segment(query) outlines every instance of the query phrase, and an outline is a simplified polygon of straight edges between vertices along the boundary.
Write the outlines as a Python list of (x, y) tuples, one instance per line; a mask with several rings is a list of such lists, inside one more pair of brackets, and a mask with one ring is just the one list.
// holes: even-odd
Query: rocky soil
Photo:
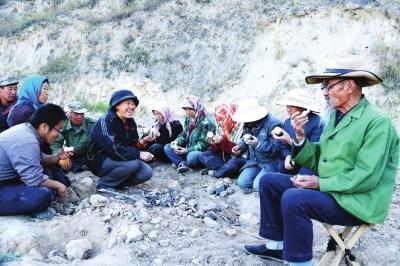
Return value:
[[(55, 202), (52, 206), (58, 214), (49, 221), (23, 216), (17, 217), (0, 217), (0, 264), (9, 266), (24, 265), (165, 265), (283, 265), (263, 260), (245, 254), (242, 250), (243, 243), (259, 243), (263, 240), (258, 237), (259, 205), (259, 197), (256, 193), (244, 195), (232, 180), (201, 176), (198, 170), (179, 175), (169, 164), (153, 163), (154, 175), (150, 181), (137, 187), (131, 187), (121, 190), (126, 197), (103, 194), (95, 194), (95, 183), (97, 178), (88, 171), (72, 176), (73, 182), (70, 196), (67, 200)], [(393, 199), (393, 203), (389, 216), (384, 225), (377, 225), (364, 236), (354, 249), (354, 254), (365, 265), (399, 265), (400, 259), (399, 223), (400, 207), (400, 190), (397, 186)], [(327, 237), (321, 225), (315, 221), (314, 250), (314, 261), (317, 262), (326, 248)]]

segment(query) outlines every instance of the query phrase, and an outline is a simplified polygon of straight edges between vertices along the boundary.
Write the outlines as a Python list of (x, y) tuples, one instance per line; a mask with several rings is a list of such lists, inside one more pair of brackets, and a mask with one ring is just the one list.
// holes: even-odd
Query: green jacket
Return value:
[(204, 151), (209, 148), (209, 144), (206, 138), (208, 131), (215, 133), (216, 127), (212, 118), (207, 114), (204, 119), (199, 122), (195, 128), (191, 133), (189, 137), (188, 143), (185, 143), (186, 137), (186, 133), (190, 122), (190, 118), (186, 118), (184, 122), (184, 129), (178, 136), (175, 140), (179, 146), (186, 147), (189, 152), (194, 151)]
[(387, 215), (395, 185), (395, 179), (399, 156), (399, 140), (397, 132), (389, 118), (386, 114), (363, 97), (359, 103), (342, 118), (335, 128), (335, 113), (330, 117), (318, 143), (312, 143), (306, 140), (305, 144), (298, 154), (294, 158), (295, 162), (318, 171), (320, 191), (330, 193), (342, 208), (366, 223), (383, 223)]
[(88, 152), (90, 143), (91, 143), (91, 139), (90, 135), (93, 128), (96, 122), (96, 121), (91, 118), (85, 117), (85, 121), (79, 130), (77, 131), (73, 128), (69, 119), (63, 123), (62, 132), (51, 146), (53, 154), (57, 154), (62, 147), (63, 147), (64, 141), (66, 142), (65, 146), (74, 147), (74, 157), (80, 157), (84, 155)]

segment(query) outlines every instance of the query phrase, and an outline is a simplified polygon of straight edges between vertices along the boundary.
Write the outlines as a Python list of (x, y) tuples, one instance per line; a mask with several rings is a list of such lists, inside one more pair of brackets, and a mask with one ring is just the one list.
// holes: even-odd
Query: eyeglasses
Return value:
[(338, 84), (344, 81), (347, 81), (347, 79), (343, 79), (333, 84), (329, 85), (327, 84), (329, 83), (323, 83), (321, 87), (321, 90), (327, 90), (329, 93), (330, 88), (331, 89)]
[(62, 129), (58, 129), (55, 127), (51, 127), (54, 129), (59, 133), (62, 133)]

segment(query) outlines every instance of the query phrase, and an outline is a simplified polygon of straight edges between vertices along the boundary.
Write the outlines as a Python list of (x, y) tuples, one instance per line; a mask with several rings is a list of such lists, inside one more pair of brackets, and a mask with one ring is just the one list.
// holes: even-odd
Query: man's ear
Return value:
[(38, 128), (38, 131), (42, 133), (47, 133), (49, 129), (49, 125), (46, 123), (41, 123)]

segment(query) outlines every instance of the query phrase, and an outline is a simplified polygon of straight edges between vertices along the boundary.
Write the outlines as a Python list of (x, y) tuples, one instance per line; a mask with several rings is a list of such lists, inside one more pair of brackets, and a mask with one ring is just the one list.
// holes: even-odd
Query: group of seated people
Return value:
[(245, 193), (252, 191), (260, 191), (260, 206), (261, 210), (260, 235), (268, 239), (267, 245), (245, 245), (244, 251), (265, 258), (289, 261), (291, 265), (311, 265), (312, 253), (312, 228), (311, 219), (345, 225), (382, 222), (386, 216), (390, 202), (398, 160), (399, 139), (396, 131), (388, 116), (367, 101), (361, 89), (381, 82), (380, 78), (371, 72), (355, 66), (361, 62), (348, 57), (334, 61), (335, 67), (328, 68), (321, 74), (306, 77), (306, 82), (310, 84), (322, 83), (322, 90), (331, 112), (324, 126), (310, 95), (305, 89), (292, 89), (277, 103), (285, 106), (289, 117), (283, 123), (254, 98), (244, 99), (235, 104), (230, 103), (218, 105), (210, 115), (199, 98), (187, 96), (181, 106), (186, 115), (183, 125), (174, 116), (171, 107), (162, 105), (151, 108), (156, 120), (150, 129), (139, 134), (137, 125), (133, 117), (140, 100), (131, 90), (118, 90), (111, 95), (108, 111), (96, 121), (85, 116), (86, 111), (77, 100), (72, 102), (63, 109), (57, 105), (47, 103), (49, 84), (48, 78), (36, 75), (25, 78), (16, 94), (18, 81), (10, 79), (2, 80), (0, 84), (1, 107), (0, 160), (0, 215), (28, 214), (43, 211), (48, 207), (55, 196), (67, 196), (69, 181), (65, 174), (69, 171), (76, 172), (87, 168), (99, 177), (98, 189), (114, 189), (146, 182), (152, 175), (151, 161), (157, 160), (172, 163), (179, 174), (198, 167), (201, 174), (216, 177), (237, 177), (237, 183)]
[[(291, 138), (295, 135), (290, 123), (290, 117), (283, 122), (276, 118), (254, 98), (245, 99), (236, 104), (231, 103), (218, 105), (213, 115), (209, 114), (201, 101), (193, 96), (187, 96), (181, 107), (184, 111), (186, 116), (183, 126), (173, 113), (172, 108), (164, 104), (151, 108), (156, 120), (149, 130), (140, 136), (133, 115), (140, 101), (131, 90), (120, 90), (113, 93), (110, 100), (108, 112), (100, 117), (98, 121), (84, 115), (87, 111), (77, 100), (67, 104), (64, 109), (68, 118), (63, 124), (60, 134), (51, 146), (42, 145), (42, 151), (48, 154), (57, 154), (65, 147), (74, 147), (72, 156), (58, 162), (64, 172), (77, 172), (88, 168), (100, 178), (97, 188), (110, 189), (142, 183), (151, 178), (152, 170), (148, 163), (154, 160), (158, 160), (172, 163), (179, 173), (183, 173), (193, 168), (201, 168), (201, 174), (213, 176), (217, 178), (225, 177), (238, 178), (237, 182), (244, 192), (258, 191), (259, 178), (267, 172), (296, 173), (313, 172), (297, 165), (290, 158)], [(7, 101), (9, 112), (3, 112), (3, 121), (2, 131), (17, 124), (28, 122), (32, 113), (47, 101), (49, 83), (47, 78), (35, 75), (24, 80), (16, 97), (16, 87), (13, 91), (13, 101)], [(289, 116), (295, 112), (308, 110), (309, 122), (306, 127), (306, 135), (313, 142), (317, 141), (322, 131), (322, 122), (311, 102), (312, 96), (304, 89), (293, 89), (278, 104), (285, 105)], [(8, 91), (7, 86), (2, 86), (2, 91)], [(280, 130), (279, 134), (274, 133), (274, 129)], [(17, 82), (13, 80), (15, 88)], [(63, 174), (56, 171), (59, 176)]]

